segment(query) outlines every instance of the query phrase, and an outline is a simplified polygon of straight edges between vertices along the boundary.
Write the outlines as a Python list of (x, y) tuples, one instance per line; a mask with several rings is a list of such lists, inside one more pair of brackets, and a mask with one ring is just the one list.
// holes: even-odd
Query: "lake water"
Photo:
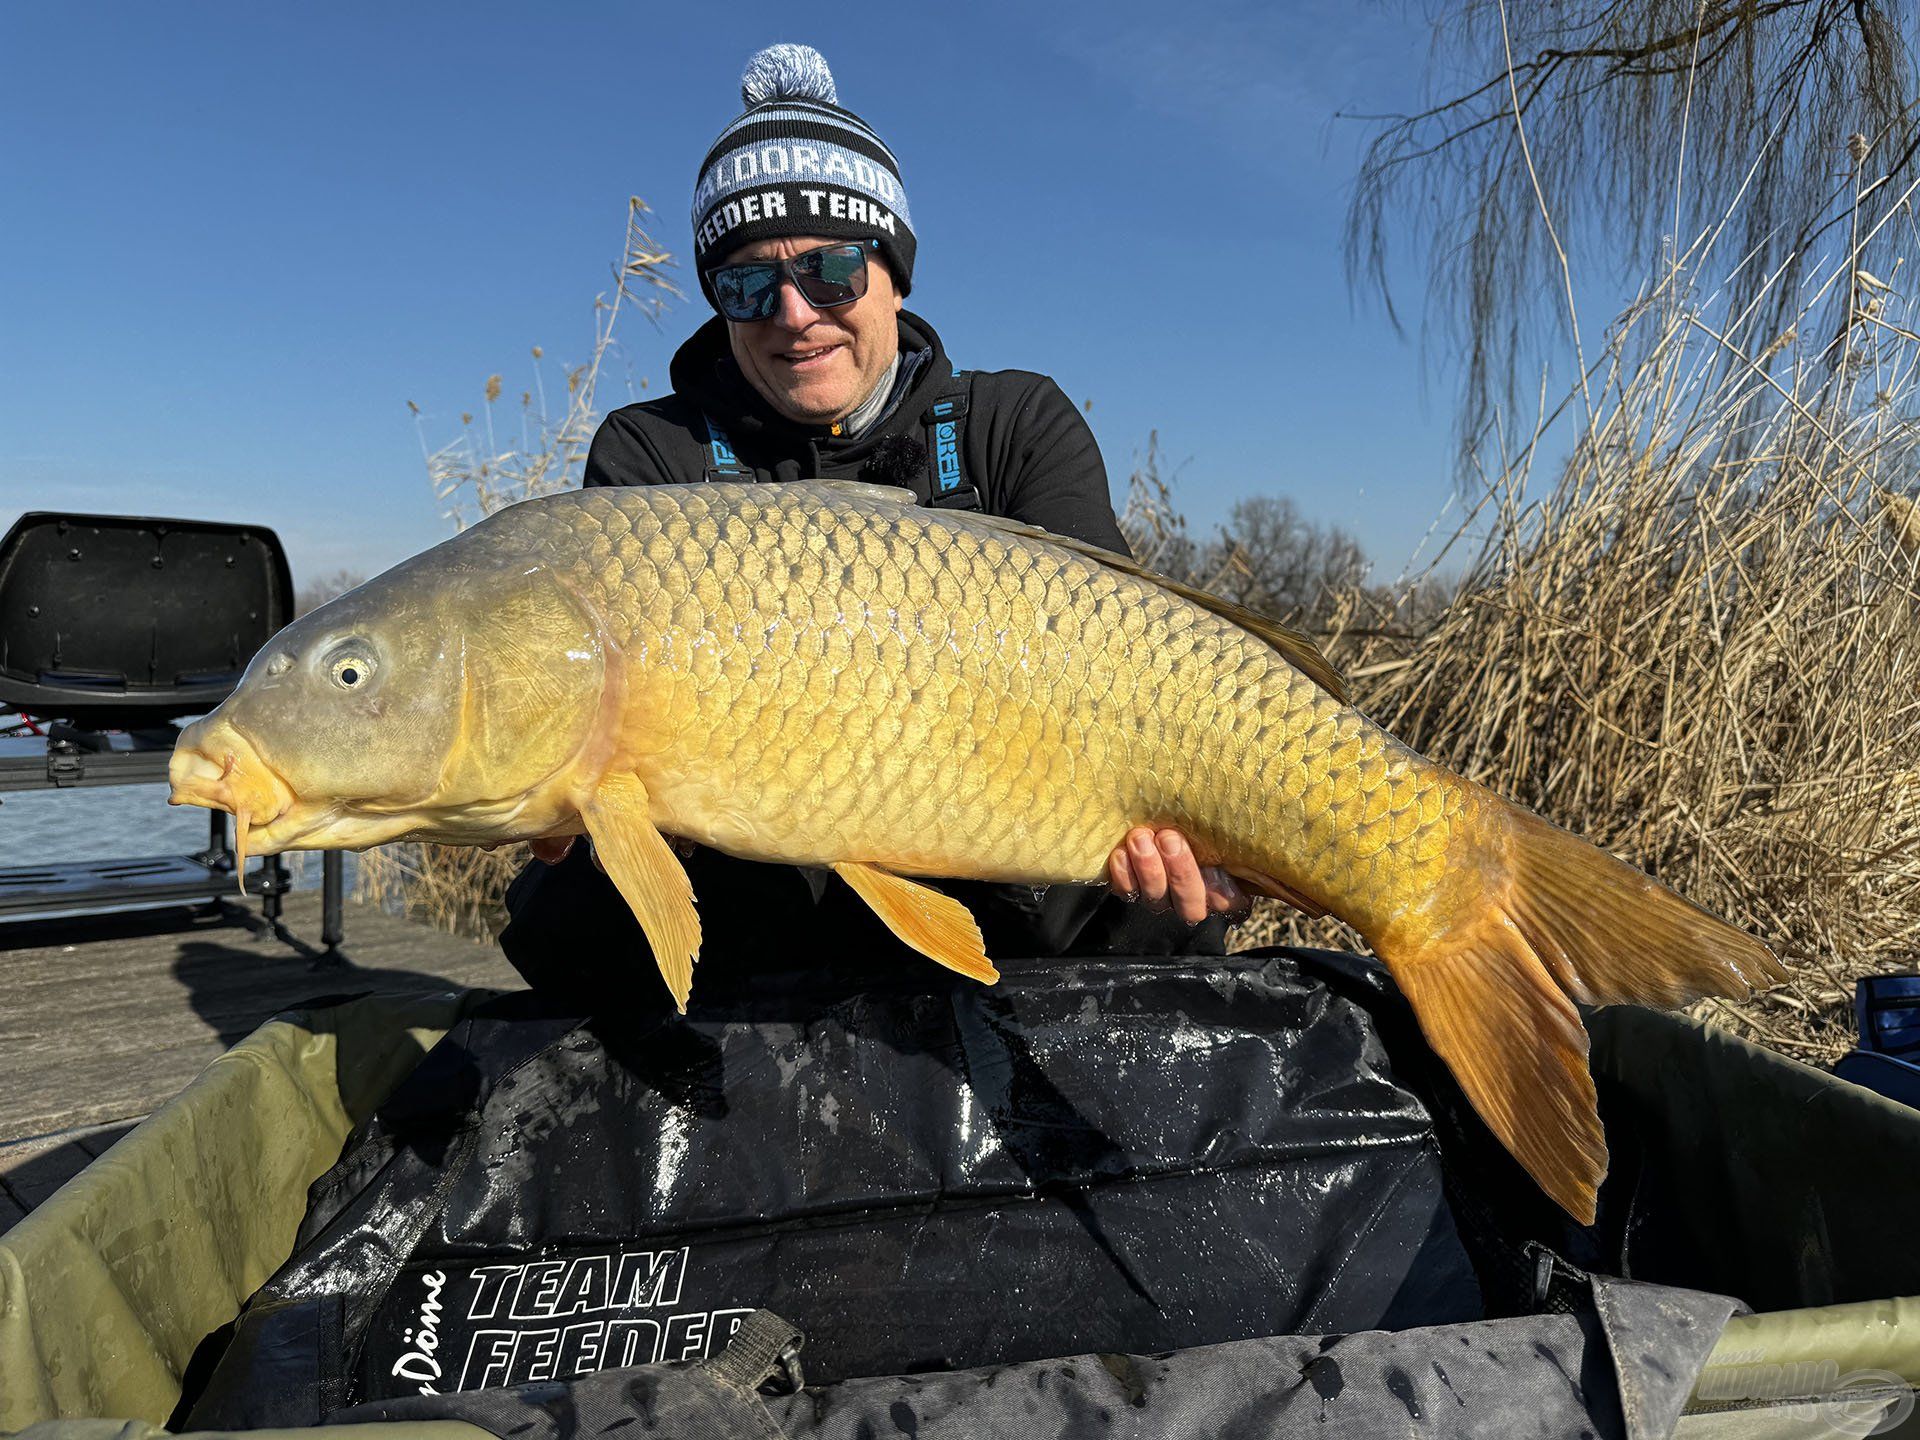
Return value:
[[(28, 791), (0, 795), (0, 868), (199, 852), (208, 846), (210, 830), (209, 812), (198, 808), (169, 806), (165, 783)], [(318, 888), (321, 876), (321, 856), (316, 852), (295, 852), (284, 857), (295, 888)], [(356, 856), (347, 856), (346, 885), (351, 894)]]

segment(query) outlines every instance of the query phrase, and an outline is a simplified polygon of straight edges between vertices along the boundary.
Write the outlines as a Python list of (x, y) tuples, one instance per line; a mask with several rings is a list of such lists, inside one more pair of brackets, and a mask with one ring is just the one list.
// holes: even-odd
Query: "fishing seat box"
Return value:
[(31, 512), (21, 516), (0, 541), (0, 701), (38, 718), (66, 720), (89, 729), (158, 727), (177, 716), (205, 713), (230, 694), (251, 656), (293, 618), (295, 597), (286, 556), (275, 533), (265, 527), (146, 517)]
[[(294, 617), (295, 595), (285, 553), (274, 531), (261, 526), (149, 517), (29, 511), (0, 538), (0, 706), (49, 722), (45, 745), (10, 742), (0, 758), (0, 791), (164, 782), (178, 717), (207, 713), (232, 693), (252, 655)], [(218, 898), (236, 884), (225, 815), (209, 818), (210, 846), (196, 855), (120, 856), (52, 864), (39, 861), (0, 869), (0, 917)], [(246, 884), (263, 897), (264, 914), (277, 921), (287, 873), (271, 856)], [(340, 939), (340, 859), (325, 859), (325, 940), (330, 950)]]
[(0, 1428), (50, 1440), (138, 1440), (162, 1427), (231, 1433), (354, 1423), (353, 1440), (560, 1440), (577, 1435), (980, 1436), (1864, 1434), (1910, 1413), (1920, 1351), (1920, 1254), (1903, 1244), (1920, 1157), (1920, 1113), (1681, 1018), (1621, 1006), (1592, 1014), (1593, 1062), (1613, 1158), (1596, 1225), (1579, 1228), (1549, 1205), (1469, 1113), (1381, 970), (1356, 956), (1276, 949), (1226, 958), (1009, 961), (991, 990), (928, 971), (704, 969), (693, 1014), (570, 1015), (525, 992), (320, 1001), (268, 1023), (0, 1240)]

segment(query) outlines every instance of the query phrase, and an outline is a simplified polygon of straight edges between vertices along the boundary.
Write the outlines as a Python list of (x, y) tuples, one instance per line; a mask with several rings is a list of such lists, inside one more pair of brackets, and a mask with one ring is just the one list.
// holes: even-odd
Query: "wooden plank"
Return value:
[[(246, 915), (243, 924), (230, 919), (196, 917), (176, 908), (148, 921), (117, 920), (111, 928), (74, 940), (74, 926), (58, 928), (23, 924), (0, 927), (0, 971), (10, 1009), (56, 993), (70, 998), (76, 985), (94, 982), (113, 987), (169, 976), (182, 961), (182, 949), (196, 941), (225, 950), (254, 945), (262, 956), (296, 965), (317, 958), (318, 906), (304, 892), (289, 898), (288, 928), (307, 948), (296, 948), (273, 936), (255, 915)], [(513, 983), (514, 973), (495, 946), (447, 935), (364, 906), (350, 906), (344, 954), (367, 968), (420, 968), (436, 973), (451, 971), (494, 974), (503, 977), (493, 983)], [(34, 945), (21, 942), (49, 935), (53, 943)]]
[(155, 1045), (144, 1051), (109, 1053), (69, 1058), (48, 1067), (45, 1078), (15, 1085), (0, 1076), (0, 1092), (8, 1096), (4, 1122), (10, 1134), (34, 1135), (143, 1117), (179, 1093), (229, 1047), (216, 1037), (205, 1035), (167, 1045)]
[(105, 1125), (77, 1133), (73, 1141), (95, 1159), (103, 1155), (133, 1128), (137, 1121), (129, 1121)]
[[(318, 980), (308, 973), (252, 976), (245, 984), (229, 985), (172, 981), (163, 986), (145, 988), (79, 1009), (70, 1004), (53, 1009), (23, 1025), (0, 1032), (0, 1077), (13, 1073), (27, 1075), (68, 1058), (100, 1054), (131, 1054), (172, 1042), (173, 1032), (183, 1026), (186, 1036), (206, 1036), (230, 1043), (250, 1032), (270, 1015), (331, 996), (361, 993), (423, 993), (467, 986), (471, 977), (400, 970), (358, 969)], [(7, 1094), (6, 1082), (0, 1079), (0, 1097)]]
[[(242, 933), (236, 943), (220, 943), (196, 936), (179, 945), (174, 962), (161, 972), (129, 972), (109, 985), (45, 985), (6, 991), (10, 1013), (0, 1024), (0, 1074), (10, 1061), (26, 1066), (103, 1044), (140, 1048), (147, 1043), (140, 1026), (155, 1013), (192, 1013), (214, 1034), (232, 1042), (252, 1030), (268, 1015), (324, 996), (360, 992), (430, 991), (478, 985), (514, 987), (517, 978), (499, 957), (476, 947), (447, 964), (429, 955), (424, 965), (407, 957), (360, 949), (356, 965), (320, 969), (276, 941), (250, 939)], [(84, 1026), (74, 1025), (74, 995), (83, 988), (93, 990)]]
[(13, 1202), (29, 1212), (45, 1200), (95, 1158), (74, 1140), (55, 1138), (52, 1143), (11, 1146), (0, 1150), (0, 1178)]
[(187, 910), (74, 924), (0, 926), (0, 1156), (7, 1140), (138, 1118), (179, 1092), (224, 1049), (274, 1014), (316, 997), (369, 991), (383, 993), (472, 987), (519, 988), (521, 981), (496, 948), (449, 936), (363, 906), (347, 906), (344, 949), (355, 963), (339, 969), (315, 968), (321, 904), (318, 892), (298, 892), (287, 899), (285, 929), (293, 944), (235, 908), (225, 921), (196, 918)]

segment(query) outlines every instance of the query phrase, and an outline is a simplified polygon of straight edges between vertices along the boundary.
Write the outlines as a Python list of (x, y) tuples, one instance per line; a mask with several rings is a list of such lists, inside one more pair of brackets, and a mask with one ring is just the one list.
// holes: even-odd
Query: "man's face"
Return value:
[[(866, 293), (850, 304), (823, 310), (813, 309), (790, 281), (781, 280), (778, 310), (766, 321), (727, 322), (733, 356), (755, 389), (779, 414), (802, 424), (826, 426), (848, 417), (873, 390), (898, 351), (897, 313), (903, 306), (886, 263), (869, 253)], [(742, 246), (725, 257), (725, 264), (790, 258), (802, 252), (838, 242), (821, 236), (762, 240)]]

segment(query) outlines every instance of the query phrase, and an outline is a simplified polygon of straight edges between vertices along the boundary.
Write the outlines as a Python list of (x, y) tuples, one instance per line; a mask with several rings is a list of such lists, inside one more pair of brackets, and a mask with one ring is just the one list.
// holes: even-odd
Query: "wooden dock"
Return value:
[(316, 891), (288, 895), (280, 934), (273, 933), (255, 910), (228, 903), (212, 916), (181, 907), (80, 920), (0, 925), (0, 1232), (4, 1232), (140, 1119), (184, 1088), (214, 1057), (280, 1010), (320, 996), (372, 991), (390, 993), (479, 986), (510, 989), (523, 983), (494, 945), (474, 943), (359, 905), (347, 905), (343, 964), (319, 962), (320, 898)]

